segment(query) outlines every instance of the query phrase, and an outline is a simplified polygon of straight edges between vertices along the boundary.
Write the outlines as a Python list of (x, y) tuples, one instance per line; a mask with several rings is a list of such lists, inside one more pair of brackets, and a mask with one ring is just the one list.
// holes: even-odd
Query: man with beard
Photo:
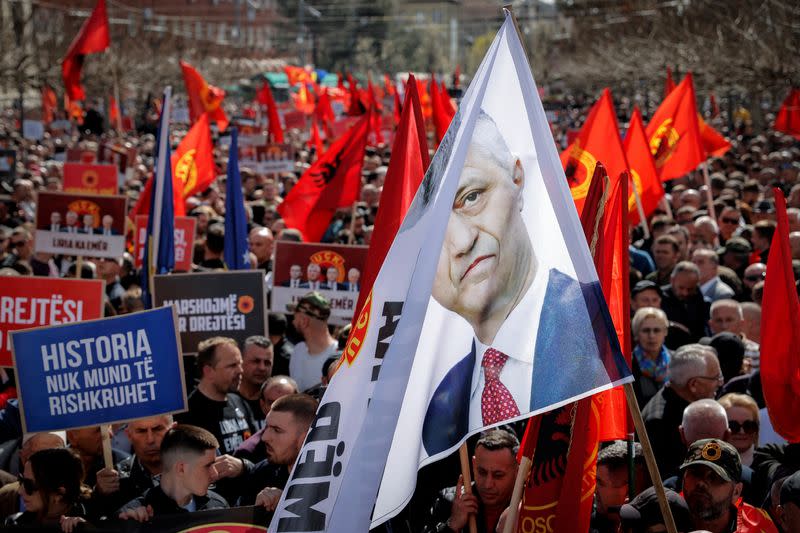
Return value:
[(197, 388), (188, 396), (188, 412), (180, 414), (178, 422), (203, 428), (212, 433), (219, 443), (220, 453), (225, 454), (233, 453), (253, 432), (254, 428), (253, 416), (247, 402), (236, 393), (242, 380), (243, 360), (238, 345), (234, 339), (223, 337), (213, 337), (198, 344), (197, 367), (202, 375)]
[(766, 512), (743, 502), (741, 497), (742, 487), (741, 477), (742, 467), (739, 455), (733, 446), (719, 439), (703, 439), (695, 442), (690, 446), (681, 469), (683, 476), (683, 494), (688, 505), (694, 529), (706, 530), (712, 533), (726, 533), (730, 532), (745, 533), (777, 533), (777, 529)]

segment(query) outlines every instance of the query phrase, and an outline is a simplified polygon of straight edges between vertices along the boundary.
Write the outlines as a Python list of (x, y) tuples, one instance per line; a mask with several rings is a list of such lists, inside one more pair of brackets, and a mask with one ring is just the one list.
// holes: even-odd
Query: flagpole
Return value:
[(706, 196), (709, 216), (716, 220), (716, 216), (713, 201), (710, 178), (708, 171), (708, 161), (706, 161), (701, 165), (703, 170), (704, 180), (706, 187)]
[(650, 238), (650, 233), (645, 214), (637, 186), (631, 170), (630, 178), (632, 187), (631, 188), (634, 194), (635, 201), (640, 219), (640, 223), (642, 226), (645, 240)]
[(634, 425), (642, 446), (643, 453), (648, 469), (657, 497), (660, 509), (666, 525), (668, 533), (677, 533), (677, 529), (671, 509), (667, 500), (663, 482), (658, 467), (637, 401), (632, 382), (624, 383), (624, 389), (627, 403), (633, 419)]
[(352, 245), (355, 240), (354, 232), (356, 215), (357, 211), (357, 200), (353, 202), (352, 208), (351, 215), (350, 229), (348, 239), (348, 245)]
[(532, 459), (523, 455), (519, 465), (510, 503), (508, 512), (504, 526), (503, 533), (513, 533), (518, 518), (519, 510), (519, 505), (521, 501), (526, 482), (532, 466)]
[[(459, 455), (463, 481), (464, 494), (472, 494), (472, 486), (471, 473), (468, 454), (467, 444), (464, 441), (459, 450)], [(469, 514), (469, 529), (470, 533), (477, 533), (477, 527), (476, 516), (473, 514)]]

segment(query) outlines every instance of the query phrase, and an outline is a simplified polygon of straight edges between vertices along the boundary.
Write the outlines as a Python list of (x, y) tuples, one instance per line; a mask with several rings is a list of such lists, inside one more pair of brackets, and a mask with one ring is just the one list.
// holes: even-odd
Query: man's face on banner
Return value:
[(290, 275), (291, 279), (300, 279), (302, 274), (302, 267), (299, 265), (291, 265), (290, 270)]
[[(524, 180), (521, 165), (510, 153), (499, 136), (486, 133), (494, 125), (483, 126), (478, 122), (459, 181), (440, 256), (433, 288), (433, 296), (444, 307), (459, 314), (474, 324), (494, 311), (508, 306), (518, 298), (530, 268), (530, 254), (523, 253), (531, 248), (530, 239), (521, 216)], [(501, 148), (493, 149), (497, 139), (504, 144)]]
[(320, 278), (321, 272), (321, 268), (318, 264), (314, 263), (310, 263), (307, 267), (307, 277), (309, 281), (316, 281)]

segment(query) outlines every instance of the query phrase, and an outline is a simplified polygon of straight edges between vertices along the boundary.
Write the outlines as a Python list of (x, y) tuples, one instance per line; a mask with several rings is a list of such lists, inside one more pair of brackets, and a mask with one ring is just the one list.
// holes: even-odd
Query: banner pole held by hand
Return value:
[[(471, 477), (471, 473), (468, 454), (467, 444), (464, 441), (459, 450), (459, 454), (463, 479), (463, 485), (465, 494), (472, 494)], [(469, 514), (469, 529), (470, 533), (477, 533), (477, 524), (475, 514)]]
[(106, 468), (113, 469), (114, 467), (111, 442), (111, 428), (109, 424), (101, 424), (100, 429), (102, 441), (104, 464)]

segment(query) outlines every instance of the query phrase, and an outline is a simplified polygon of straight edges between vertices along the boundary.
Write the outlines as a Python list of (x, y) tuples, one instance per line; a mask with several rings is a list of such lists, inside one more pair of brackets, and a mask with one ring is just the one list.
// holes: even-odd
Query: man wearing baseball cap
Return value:
[(777, 529), (766, 512), (743, 502), (741, 498), (742, 486), (741, 478), (742, 466), (738, 452), (732, 445), (719, 439), (702, 439), (690, 444), (684, 463), (680, 467), (683, 474), (683, 493), (688, 506), (694, 528), (715, 533), (735, 532), (740, 533), (777, 533)]
[(297, 344), (289, 362), (289, 374), (297, 383), (300, 391), (304, 391), (319, 383), (322, 372), (322, 367), (326, 360), (333, 355), (338, 345), (337, 341), (330, 335), (327, 323), (331, 313), (330, 303), (319, 292), (313, 291), (306, 294), (298, 300), (297, 304), (289, 307), (289, 311), (294, 312), (293, 323), (294, 327), (303, 336), (304, 341)]
[(780, 504), (777, 511), (777, 519), (781, 526), (784, 532), (789, 532), (800, 531), (800, 471), (794, 474), (783, 481), (780, 490)]

